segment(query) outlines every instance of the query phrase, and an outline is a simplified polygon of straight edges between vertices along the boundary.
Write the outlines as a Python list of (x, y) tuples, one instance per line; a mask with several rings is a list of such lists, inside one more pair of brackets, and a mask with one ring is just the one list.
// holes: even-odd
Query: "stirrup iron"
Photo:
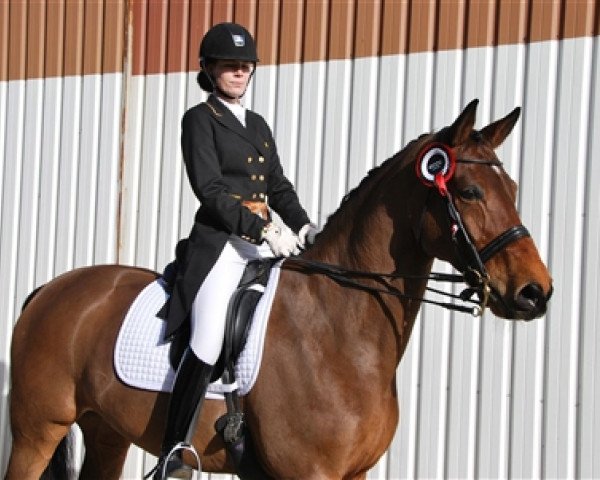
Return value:
[[(198, 479), (202, 471), (200, 458), (193, 446), (187, 442), (181, 441), (171, 448), (171, 449), (159, 462), (143, 479), (146, 480), (157, 473), (160, 473), (159, 479), (164, 480), (170, 478), (174, 478), (170, 475), (175, 471), (168, 472), (167, 470), (170, 461), (173, 456), (181, 451), (182, 452), (187, 450), (192, 453), (197, 463), (196, 478)], [(179, 458), (176, 458), (176, 461), (181, 462), (181, 468), (189, 469), (190, 473), (189, 477), (190, 479), (194, 478), (194, 469), (183, 462), (183, 456), (180, 452)], [(182, 477), (173, 477), (177, 479)]]

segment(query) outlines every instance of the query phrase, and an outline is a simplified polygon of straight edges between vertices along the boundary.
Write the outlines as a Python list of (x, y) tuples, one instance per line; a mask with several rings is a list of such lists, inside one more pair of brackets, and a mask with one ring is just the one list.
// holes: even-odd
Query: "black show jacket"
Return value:
[(284, 175), (270, 128), (261, 116), (249, 110), (246, 111), (246, 128), (242, 125), (232, 112), (212, 94), (207, 101), (189, 109), (183, 116), (181, 141), (183, 157), (191, 187), (201, 204), (197, 212), (189, 237), (179, 242), (176, 249), (176, 272), (170, 299), (158, 314), (168, 320), (165, 338), (169, 338), (184, 322), (199, 288), (222, 251), (230, 235), (234, 234), (252, 243), (260, 244), (262, 230), (267, 222), (242, 205), (242, 201), (268, 201), (270, 208), (277, 212), (285, 223), (296, 233), (310, 220), (301, 205), (293, 186)]

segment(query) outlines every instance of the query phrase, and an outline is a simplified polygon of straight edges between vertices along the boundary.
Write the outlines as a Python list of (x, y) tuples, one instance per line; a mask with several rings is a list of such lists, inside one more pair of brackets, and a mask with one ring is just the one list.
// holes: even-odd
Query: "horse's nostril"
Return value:
[(529, 283), (522, 288), (516, 295), (516, 303), (520, 309), (528, 311), (541, 310), (545, 309), (546, 301), (547, 300), (542, 288), (538, 283)]

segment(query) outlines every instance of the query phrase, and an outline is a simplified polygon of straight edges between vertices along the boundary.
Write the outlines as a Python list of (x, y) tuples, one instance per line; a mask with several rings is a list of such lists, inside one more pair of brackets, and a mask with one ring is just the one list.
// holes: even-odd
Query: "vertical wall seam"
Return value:
[[(587, 48), (589, 55), (583, 61), (587, 64), (584, 69), (582, 77), (583, 82), (581, 107), (583, 111), (581, 117), (582, 121), (580, 136), (585, 136), (580, 143), (583, 149), (582, 154), (579, 185), (581, 189), (581, 217), (580, 247), (581, 255), (575, 261), (579, 263), (578, 269), (579, 273), (579, 285), (584, 287), (587, 270), (585, 260), (587, 247), (586, 234), (587, 230), (586, 211), (587, 201), (589, 197), (588, 186), (588, 179), (584, 174), (592, 169), (589, 168), (591, 145), (590, 125), (592, 125), (592, 119), (590, 105), (593, 104), (594, 94), (591, 84), (595, 65), (595, 58), (593, 54), (596, 49), (591, 39), (585, 39), (585, 43), (590, 43)], [(572, 439), (569, 443), (572, 449), (571, 468), (569, 474), (578, 475), (578, 430), (580, 406), (580, 377), (582, 370), (581, 362), (583, 350), (580, 346), (585, 323), (582, 315), (585, 311), (585, 303), (586, 297), (584, 288), (579, 288), (578, 316), (573, 337), (572, 345), (573, 351), (572, 355), (573, 369), (572, 385), (573, 411)], [(592, 101), (582, 100), (588, 98)]]
[(125, 148), (128, 114), (127, 104), (129, 96), (130, 85), (132, 74), (132, 67), (131, 63), (132, 53), (132, 40), (133, 32), (131, 0), (126, 2), (124, 14), (125, 16), (124, 23), (123, 40), (122, 61), (121, 65), (122, 71), (122, 94), (120, 112), (120, 127), (118, 173), (118, 193), (116, 219), (116, 235), (115, 239), (116, 263), (122, 263), (122, 237), (123, 233), (122, 218), (124, 208), (123, 203), (124, 199), (123, 190), (125, 186), (124, 179), (125, 161)]
[[(585, 471), (582, 464), (585, 460), (582, 455), (582, 430), (584, 420), (582, 410), (582, 390), (584, 383), (582, 376), (585, 360), (585, 347), (581, 346), (579, 350), (577, 388), (577, 396), (576, 401), (577, 407), (576, 432), (575, 447), (576, 457), (575, 474), (577, 478), (587, 475), (593, 470)], [(588, 209), (586, 215), (586, 207), (593, 202), (593, 190), (598, 187), (593, 182), (592, 174), (586, 177), (584, 199), (584, 224), (582, 254), (582, 258), (588, 258), (589, 245), (587, 240), (590, 236), (591, 224), (594, 219)], [(588, 133), (586, 145), (586, 172), (592, 172), (592, 163), (598, 159), (592, 158), (593, 150), (593, 143), (595, 139), (591, 128), (594, 124), (594, 112), (590, 107), (588, 111), (587, 128)], [(592, 323), (595, 319), (589, 319), (585, 317), (587, 301), (593, 302), (595, 295), (590, 294), (584, 289), (580, 298), (580, 309), (582, 313), (580, 337), (586, 339), (586, 321)], [(597, 83), (599, 43), (597, 39), (593, 39), (590, 74), (591, 86), (595, 77)], [(583, 262), (581, 270), (581, 284), (585, 285), (586, 279), (593, 270), (587, 262)], [(596, 105), (598, 93), (591, 87), (589, 105)], [(600, 6), (596, 5), (596, 20), (600, 19)], [(594, 451), (592, 446), (589, 450)]]

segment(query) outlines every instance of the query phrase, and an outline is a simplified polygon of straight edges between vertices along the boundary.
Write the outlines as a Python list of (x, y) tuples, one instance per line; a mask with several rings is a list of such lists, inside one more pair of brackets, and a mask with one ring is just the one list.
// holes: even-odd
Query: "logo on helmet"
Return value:
[(245, 39), (243, 35), (233, 34), (232, 35), (233, 42), (236, 47), (244, 47), (245, 45)]

